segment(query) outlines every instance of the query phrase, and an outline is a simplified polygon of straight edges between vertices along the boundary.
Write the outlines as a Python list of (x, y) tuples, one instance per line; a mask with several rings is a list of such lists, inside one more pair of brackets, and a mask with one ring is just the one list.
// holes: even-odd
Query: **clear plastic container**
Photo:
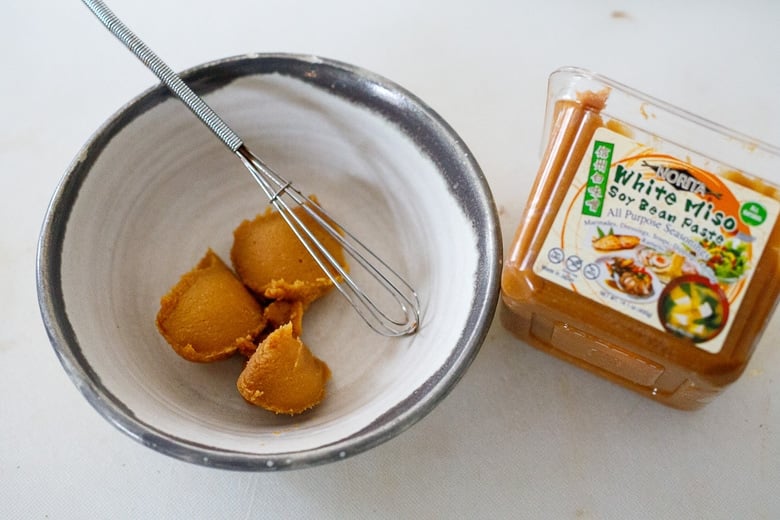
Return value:
[(582, 69), (563, 68), (550, 75), (545, 133), (548, 137), (541, 165), (502, 274), (502, 324), (528, 343), (668, 405), (683, 409), (695, 409), (710, 401), (742, 373), (777, 302), (780, 289), (780, 193), (776, 185), (780, 168), (780, 149), (705, 120), (601, 76)]

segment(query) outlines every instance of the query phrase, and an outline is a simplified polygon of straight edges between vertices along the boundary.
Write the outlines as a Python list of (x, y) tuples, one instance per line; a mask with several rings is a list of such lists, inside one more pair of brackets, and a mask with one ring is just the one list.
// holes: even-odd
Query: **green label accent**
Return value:
[(756, 202), (745, 202), (740, 209), (740, 216), (743, 222), (751, 226), (757, 226), (763, 223), (767, 217), (767, 209), (762, 205)]
[(601, 216), (608, 178), (614, 146), (613, 143), (598, 141), (594, 142), (587, 183), (585, 191), (582, 209), (582, 214), (597, 217)]

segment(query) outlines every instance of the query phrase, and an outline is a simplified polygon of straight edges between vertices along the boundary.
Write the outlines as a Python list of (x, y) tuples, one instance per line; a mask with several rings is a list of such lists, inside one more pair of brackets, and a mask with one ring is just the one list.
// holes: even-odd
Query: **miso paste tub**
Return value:
[(589, 71), (567, 67), (552, 74), (549, 84), (546, 129), (548, 138), (541, 165), (502, 273), (503, 325), (530, 344), (666, 404), (683, 409), (695, 409), (714, 398), (743, 371), (775, 307), (780, 289), (779, 263), (780, 230), (778, 226), (780, 149), (710, 122)]

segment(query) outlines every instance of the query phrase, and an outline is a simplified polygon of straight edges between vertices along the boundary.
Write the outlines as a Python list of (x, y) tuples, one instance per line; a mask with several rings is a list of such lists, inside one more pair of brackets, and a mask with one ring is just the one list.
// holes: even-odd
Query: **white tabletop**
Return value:
[[(125, 436), (94, 411), (65, 374), (49, 344), (37, 307), (34, 270), (37, 236), (51, 192), (79, 148), (110, 114), (156, 81), (77, 1), (38, 2), (4, 1), (0, 39), (0, 193), (0, 249), (3, 325), (0, 331), (0, 518), (550, 518), (554, 519), (699, 518), (780, 518), (780, 316), (774, 316), (744, 376), (701, 412), (679, 412), (642, 398), (531, 348), (510, 336), (496, 320), (474, 364), (450, 395), (428, 416), (399, 436), (367, 452), (333, 464), (277, 474), (232, 472), (191, 465), (152, 451)], [(452, 125), (477, 157), (494, 193), (507, 246), (510, 242), (537, 168), (547, 74), (561, 65), (582, 65), (755, 137), (780, 144), (780, 35), (780, 3), (772, 0), (631, 2), (614, 0), (524, 2), (436, 0), (395, 2), (202, 0), (112, 0), (108, 5), (174, 68), (181, 69), (221, 57), (260, 51), (302, 52), (354, 63), (394, 80), (421, 97)]]

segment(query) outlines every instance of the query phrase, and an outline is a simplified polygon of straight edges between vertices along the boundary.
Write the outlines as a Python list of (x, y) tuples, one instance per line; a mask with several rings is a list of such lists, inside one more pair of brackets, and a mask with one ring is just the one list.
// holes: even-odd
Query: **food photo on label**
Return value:
[(743, 372), (778, 299), (780, 234), (777, 223), (780, 205), (777, 187), (780, 149), (746, 137), (584, 69), (566, 68), (554, 72), (549, 80), (545, 152), (502, 274), (502, 323), (525, 342), (667, 405), (683, 409), (696, 409), (710, 401)]

